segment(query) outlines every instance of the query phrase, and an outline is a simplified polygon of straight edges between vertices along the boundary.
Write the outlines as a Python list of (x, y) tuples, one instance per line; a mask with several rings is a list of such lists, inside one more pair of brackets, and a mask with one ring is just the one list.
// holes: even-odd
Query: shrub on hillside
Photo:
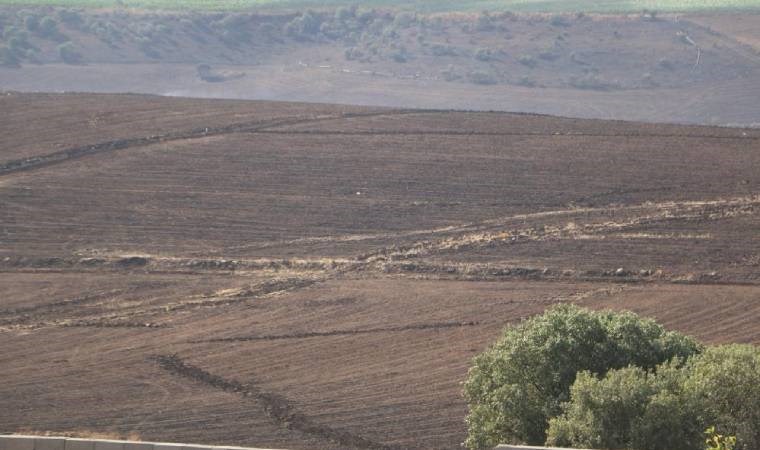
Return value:
[(32, 33), (36, 32), (39, 28), (40, 18), (36, 15), (31, 14), (24, 17), (24, 26), (26, 30)]
[(415, 14), (407, 12), (401, 12), (396, 14), (393, 21), (393, 27), (399, 29), (403, 29), (408, 28), (417, 23), (417, 18)]
[(555, 27), (568, 27), (571, 25), (567, 17), (566, 17), (562, 15), (554, 15), (550, 20), (550, 24)]
[(58, 28), (58, 23), (53, 18), (46, 16), (41, 19), (37, 30), (37, 34), (42, 37), (49, 39), (57, 40), (62, 38), (62, 34), (60, 32)]
[(570, 390), (578, 372), (586, 370), (603, 376), (610, 370), (635, 365), (647, 370), (653, 370), (657, 365), (675, 358), (686, 358), (701, 351), (701, 346), (694, 340), (678, 333), (668, 332), (652, 320), (641, 318), (632, 313), (592, 312), (575, 306), (561, 305), (505, 331), (501, 339), (486, 351), (476, 357), (465, 384), (465, 396), (469, 405), (467, 447), (472, 448), (484, 448), (501, 443), (543, 444), (546, 440), (546, 432), (550, 419), (561, 414), (563, 403), (570, 401)]
[(484, 85), (489, 85), (496, 84), (498, 80), (494, 75), (488, 72), (480, 71), (473, 71), (468, 74), (469, 79), (472, 83)]
[(446, 44), (434, 44), (430, 46), (430, 52), (435, 56), (455, 56), (458, 54), (457, 49), (453, 46)]
[(0, 66), (11, 67), (19, 67), (20, 60), (16, 53), (9, 48), (5, 46), (0, 46)]
[(475, 51), (474, 56), (475, 60), (483, 61), (489, 61), (493, 59), (494, 57), (495, 52), (489, 48), (479, 48)]
[(71, 42), (67, 42), (58, 46), (57, 49), (60, 57), (63, 62), (67, 64), (78, 64), (82, 62), (82, 55), (79, 53)]
[(568, 80), (568, 84), (573, 87), (580, 89), (593, 90), (604, 90), (619, 89), (621, 86), (619, 82), (608, 80), (601, 76), (593, 73), (587, 73), (581, 76), (573, 76)]
[(312, 39), (319, 33), (322, 21), (321, 17), (312, 11), (308, 11), (296, 17), (285, 25), (284, 30), (285, 34), (297, 40), (307, 40)]
[(536, 60), (533, 56), (527, 55), (520, 55), (518, 58), (518, 62), (528, 67), (533, 68), (537, 65)]
[(71, 27), (78, 28), (83, 22), (82, 18), (78, 11), (74, 10), (66, 9), (60, 9), (57, 14), (60, 21)]

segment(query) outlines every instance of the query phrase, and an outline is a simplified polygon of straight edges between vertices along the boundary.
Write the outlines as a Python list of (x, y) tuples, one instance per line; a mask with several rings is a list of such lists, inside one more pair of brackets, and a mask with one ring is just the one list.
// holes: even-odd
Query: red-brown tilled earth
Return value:
[(403, 110), (278, 103), (172, 99), (124, 95), (6, 94), (0, 97), (0, 301), (1, 431), (137, 434), (144, 439), (285, 448), (457, 448), (464, 437), (466, 407), (460, 392), (471, 358), (496, 339), (503, 328), (564, 301), (596, 308), (630, 309), (709, 342), (760, 342), (760, 131), (566, 119), (527, 115)]

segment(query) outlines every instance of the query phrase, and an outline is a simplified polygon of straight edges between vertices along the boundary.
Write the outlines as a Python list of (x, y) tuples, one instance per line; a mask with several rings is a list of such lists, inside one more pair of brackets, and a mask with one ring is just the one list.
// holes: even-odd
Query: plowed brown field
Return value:
[(564, 301), (596, 308), (631, 309), (709, 342), (760, 342), (760, 130), (593, 121), (528, 115), (379, 109), (317, 105), (175, 99), (113, 95), (9, 95), (0, 98), (0, 367), (0, 432), (26, 431), (136, 433), (145, 439), (292, 448), (457, 448), (464, 437), (466, 407), (459, 391), (472, 357), (495, 339), (504, 327)]

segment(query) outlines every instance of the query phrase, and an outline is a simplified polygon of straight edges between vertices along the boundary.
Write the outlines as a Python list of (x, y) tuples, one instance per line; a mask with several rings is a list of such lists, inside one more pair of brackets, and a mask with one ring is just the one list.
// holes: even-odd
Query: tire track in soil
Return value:
[[(12, 317), (5, 319), (0, 319), (0, 329), (33, 329), (45, 327), (81, 327), (104, 328), (171, 328), (167, 325), (137, 318), (150, 317), (192, 309), (226, 306), (247, 302), (256, 299), (267, 298), (307, 287), (320, 282), (327, 281), (330, 277), (323, 278), (290, 278), (266, 280), (246, 288), (236, 289), (228, 293), (212, 295), (201, 295), (182, 301), (133, 309), (97, 314), (76, 318), (42, 321), (32, 316)], [(40, 305), (40, 310), (44, 312), (51, 312), (45, 305)], [(54, 307), (52, 312), (56, 312)]]
[(437, 330), (468, 327), (484, 325), (486, 323), (475, 321), (469, 321), (467, 322), (446, 322), (423, 324), (410, 325), (395, 327), (386, 327), (352, 330), (335, 330), (320, 332), (307, 332), (277, 335), (243, 336), (239, 337), (221, 338), (193, 341), (187, 342), (191, 344), (214, 343), (237, 342), (260, 341), (269, 341), (299, 339), (305, 339), (317, 337), (350, 336), (378, 333), (389, 333), (418, 330)]
[(395, 450), (401, 447), (379, 443), (345, 430), (319, 424), (304, 414), (297, 411), (292, 401), (281, 395), (263, 391), (253, 383), (243, 383), (231, 379), (227, 379), (185, 362), (179, 355), (158, 355), (148, 358), (158, 364), (160, 368), (172, 375), (192, 380), (211, 388), (238, 395), (246, 399), (252, 400), (262, 405), (265, 413), (279, 426), (346, 447), (353, 449), (380, 450)]
[(0, 324), (0, 331), (21, 330), (34, 330), (42, 328), (101, 328), (103, 329), (107, 328), (114, 329), (118, 328), (127, 329), (167, 329), (172, 327), (168, 325), (148, 322), (144, 323), (138, 322), (114, 322), (94, 320), (78, 320), (74, 321), (66, 320), (29, 323), (18, 323)]
[(0, 323), (2, 323), (3, 317), (12, 316), (23, 316), (34, 313), (43, 312), (55, 312), (61, 309), (73, 306), (79, 306), (90, 303), (108, 299), (114, 296), (123, 294), (130, 290), (114, 290), (110, 291), (57, 301), (52, 303), (24, 307), (0, 309)]
[[(457, 251), (489, 246), (501, 243), (511, 244), (523, 242), (569, 239), (612, 232), (618, 232), (656, 224), (680, 221), (691, 222), (715, 221), (739, 216), (756, 214), (760, 206), (760, 195), (705, 201), (666, 202), (648, 205), (633, 205), (603, 208), (594, 207), (552, 211), (480, 222), (461, 226), (456, 234), (449, 230), (440, 232), (451, 236), (420, 241), (409, 245), (387, 247), (359, 257), (360, 261), (375, 262), (388, 262), (421, 257), (443, 252)], [(609, 213), (633, 213), (624, 221), (597, 221), (584, 224), (575, 224), (572, 228), (555, 226), (549, 227), (539, 225), (524, 228), (500, 229), (510, 221), (521, 218), (534, 218), (553, 217), (567, 215), (571, 217), (590, 212)]]
[[(665, 213), (680, 209), (717, 208), (734, 208), (760, 206), (760, 195), (708, 200), (667, 201), (655, 203), (632, 204), (616, 206), (581, 206), (570, 208), (520, 214), (435, 228), (401, 231), (394, 233), (355, 234), (332, 236), (319, 236), (252, 244), (239, 245), (229, 248), (236, 250), (248, 249), (257, 250), (274, 247), (285, 247), (295, 245), (304, 245), (330, 243), (358, 242), (394, 238), (405, 238), (418, 236), (453, 235), (486, 230), (506, 225), (511, 222), (564, 217), (572, 218), (583, 215), (628, 212), (632, 213), (652, 211)], [(393, 246), (362, 255), (356, 259), (363, 261), (391, 250), (397, 250), (399, 246)], [(421, 241), (405, 247), (411, 247), (428, 241)], [(576, 201), (582, 202), (585, 197)]]

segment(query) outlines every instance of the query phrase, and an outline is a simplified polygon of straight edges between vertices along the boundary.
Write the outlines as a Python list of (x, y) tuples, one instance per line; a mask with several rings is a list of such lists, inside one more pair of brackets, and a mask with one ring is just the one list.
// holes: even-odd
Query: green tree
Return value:
[(737, 450), (760, 449), (760, 350), (756, 346), (735, 344), (708, 348), (702, 355), (690, 362), (691, 375), (685, 385), (693, 394), (705, 400), (702, 412), (706, 417), (709, 424), (714, 425), (723, 432), (737, 437)]
[(657, 367), (655, 371), (649, 371), (633, 366), (609, 371), (601, 380), (588, 371), (580, 372), (571, 389), (571, 400), (563, 406), (564, 414), (550, 420), (547, 441), (547, 445), (570, 446), (603, 449), (672, 450), (692, 450), (700, 448), (703, 426), (699, 416), (699, 400), (684, 391), (684, 381), (688, 376), (688, 370), (681, 367), (681, 361), (676, 360)]
[(642, 318), (632, 313), (595, 312), (569, 305), (560, 305), (505, 331), (501, 339), (490, 348), (476, 357), (465, 384), (464, 393), (469, 405), (467, 447), (472, 448), (488, 448), (500, 443), (544, 444), (549, 420), (562, 412), (562, 405), (570, 399), (570, 390), (578, 372), (583, 371), (604, 375), (610, 370), (634, 365), (651, 371), (659, 364), (677, 357), (684, 359), (699, 352), (702, 348), (696, 341), (680, 334), (666, 331), (654, 321)]

